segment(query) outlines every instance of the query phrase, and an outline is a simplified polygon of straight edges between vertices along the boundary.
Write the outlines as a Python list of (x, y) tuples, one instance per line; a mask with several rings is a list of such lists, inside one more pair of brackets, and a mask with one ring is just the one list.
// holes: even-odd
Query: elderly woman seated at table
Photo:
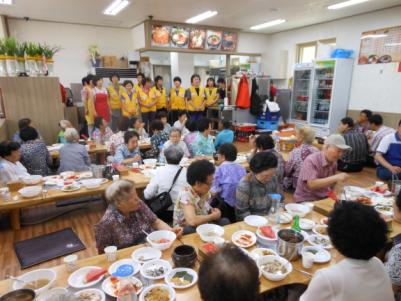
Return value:
[(130, 119), (130, 130), (135, 130), (138, 134), (140, 138), (140, 140), (144, 139), (149, 138), (149, 136), (144, 127), (145, 127), (145, 124), (140, 118), (134, 117)]
[(206, 160), (199, 160), (190, 164), (187, 171), (187, 185), (181, 190), (176, 201), (174, 211), (174, 225), (184, 227), (184, 233), (186, 234), (195, 232), (197, 226), (207, 223), (216, 223), (222, 226), (229, 224), (229, 220), (225, 218), (221, 218), (221, 211), (217, 208), (212, 208), (209, 203), (209, 200), (211, 196), (210, 190), (213, 180), (213, 175), (215, 171), (215, 168), (213, 164)]
[(186, 126), (188, 131), (184, 136), (184, 142), (185, 142), (192, 157), (194, 154), (192, 147), (192, 144), (198, 134), (197, 125), (197, 121), (193, 120), (189, 120), (186, 122)]
[[(184, 153), (179, 146), (172, 145), (164, 150), (164, 155), (167, 163), (166, 165), (156, 169), (156, 173), (151, 179), (149, 183), (144, 191), (144, 195), (145, 199), (150, 200), (154, 198), (164, 192), (168, 192), (170, 189), (170, 195), (173, 202), (177, 200), (179, 192), (187, 185), (186, 178), (186, 169), (183, 169), (179, 164), (184, 155)], [(172, 220), (172, 215), (174, 207), (174, 203), (169, 210), (162, 214), (167, 218), (163, 220)], [(173, 186), (172, 187), (173, 180), (177, 174), (178, 176)]]
[(274, 194), (281, 193), (281, 191), (276, 174), (277, 163), (277, 159), (275, 155), (269, 152), (261, 152), (253, 156), (250, 162), (250, 168), (251, 172), (243, 178), (237, 186), (236, 195), (237, 202), (236, 205), (236, 212), (237, 220), (242, 220), (249, 215), (260, 215), (264, 216), (268, 215), (272, 204), (272, 200), (269, 194)]
[(60, 150), (60, 163), (59, 172), (70, 171), (74, 171), (78, 172), (82, 171), (86, 171), (90, 169), (90, 160), (88, 152), (85, 146), (78, 143), (79, 141), (79, 135), (78, 131), (74, 128), (66, 128), (64, 135), (66, 143)]
[(124, 116), (121, 116), (119, 120), (118, 129), (119, 131), (111, 136), (109, 140), (109, 151), (112, 156), (115, 154), (116, 150), (120, 145), (124, 144), (124, 133), (128, 130), (130, 125), (130, 121), (128, 117)]
[[(12, 141), (17, 142), (20, 144), (24, 143), (20, 137), (20, 131), (24, 128), (30, 126), (35, 128), (31, 119), (29, 118), (23, 118), (18, 121), (18, 129), (19, 129), (12, 137)], [(41, 135), (39, 131), (37, 130), (38, 131), (39, 139), (41, 139), (43, 140)]]
[(182, 233), (182, 228), (172, 228), (164, 222), (156, 217), (156, 216), (138, 196), (135, 187), (134, 182), (127, 180), (120, 180), (112, 183), (106, 190), (105, 195), (109, 204), (101, 220), (94, 226), (95, 232), (96, 246), (99, 253), (103, 253), (105, 247), (113, 245), (120, 249), (132, 246), (144, 242), (146, 237), (145, 233), (150, 233), (156, 230), (166, 230), (173, 231), (180, 237)]
[(185, 142), (181, 140), (181, 132), (179, 129), (175, 128), (171, 128), (169, 136), (171, 138), (164, 144), (163, 149), (165, 149), (173, 145), (177, 146), (182, 149), (183, 152), (185, 157), (189, 158), (191, 156), (189, 152), (188, 148)]
[(142, 160), (141, 153), (139, 147), (139, 135), (134, 131), (128, 131), (124, 133), (124, 143), (117, 148), (116, 153), (112, 160), (114, 163), (127, 164), (136, 162), (140, 163)]
[(66, 142), (65, 136), (65, 132), (67, 128), (71, 128), (73, 127), (70, 121), (66, 120), (61, 120), (59, 123), (60, 130), (57, 137), (57, 143), (60, 143), (65, 144)]
[(253, 147), (250, 158), (252, 158), (256, 153), (261, 152), (269, 152), (273, 153), (276, 157), (278, 161), (277, 169), (276, 174), (279, 182), (282, 186), (284, 176), (285, 162), (285, 161), (281, 153), (277, 152), (275, 149), (275, 144), (273, 138), (268, 134), (262, 134), (258, 136), (250, 138), (250, 143)]
[(27, 170), (19, 161), (21, 156), (20, 149), (20, 144), (16, 142), (7, 140), (0, 143), (0, 154), (1, 158), (0, 163), (0, 179), (1, 183), (5, 184), (9, 182), (18, 181), (22, 177), (30, 176)]
[(302, 164), (307, 157), (311, 154), (320, 151), (311, 144), (315, 141), (315, 132), (311, 127), (306, 126), (297, 130), (297, 143), (299, 146), (293, 149), (290, 153), (288, 162), (285, 165), (284, 177), (283, 182), (283, 187), (288, 190), (294, 190), (297, 184), (298, 178)]
[(94, 123), (94, 130), (92, 134), (92, 137), (96, 144), (101, 145), (105, 145), (113, 134), (112, 130), (110, 129), (106, 120), (105, 120), (101, 117), (96, 117)]
[(40, 175), (45, 176), (50, 174), (50, 168), (48, 168), (52, 166), (52, 159), (50, 155), (44, 142), (40, 139), (37, 131), (32, 127), (26, 127), (20, 131), (20, 136), (24, 143), (22, 144), (21, 149), (21, 162), (27, 169), (28, 173), (35, 175)]
[(213, 140), (211, 136), (210, 135), (211, 127), (211, 123), (210, 119), (206, 118), (204, 118), (198, 121), (198, 134), (192, 144), (193, 155), (196, 156), (212, 156), (215, 152), (215, 148)]
[(162, 149), (165, 142), (169, 139), (169, 134), (164, 131), (164, 127), (163, 123), (159, 120), (153, 120), (150, 126), (151, 131), (153, 134), (151, 138), (150, 139), (151, 145), (151, 149), (145, 153), (146, 158), (158, 158), (159, 154)]
[(260, 286), (259, 271), (255, 262), (239, 248), (231, 244), (227, 244), (222, 249), (203, 260), (199, 269), (199, 275), (198, 286), (202, 300), (207, 301), (218, 301), (222, 300), (239, 301), (253, 301), (260, 300), (259, 292)]
[(333, 245), (344, 258), (342, 260), (328, 268), (320, 269), (315, 273), (305, 293), (301, 296), (300, 301), (306, 301), (310, 300), (317, 301), (323, 300), (384, 301), (389, 301), (394, 300), (391, 283), (383, 264), (376, 256), (385, 246), (387, 239), (387, 226), (385, 221), (380, 217), (378, 212), (373, 207), (354, 202), (344, 202), (337, 205), (329, 217), (328, 232), (331, 241)]

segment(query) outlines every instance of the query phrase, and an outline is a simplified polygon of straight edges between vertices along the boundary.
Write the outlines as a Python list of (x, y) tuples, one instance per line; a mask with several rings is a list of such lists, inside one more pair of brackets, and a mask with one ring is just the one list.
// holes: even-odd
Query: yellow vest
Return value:
[[(200, 107), (204, 101), (205, 97), (205, 88), (201, 86), (199, 88), (199, 96), (198, 93), (196, 91), (194, 86), (191, 86), (189, 89), (191, 94), (191, 98), (192, 99), (188, 100), (188, 110), (191, 111), (200, 111), (197, 109), (190, 103), (192, 102), (195, 106)], [(204, 106), (202, 106), (201, 111), (205, 110)]]
[(138, 93), (140, 89), (141, 91), (141, 86), (137, 83), (134, 84), (134, 88)]
[[(151, 98), (151, 92), (150, 90), (149, 95), (145, 93), (141, 88), (139, 91), (139, 95), (141, 102), (141, 103), (146, 104), (150, 104), (155, 101)], [(149, 108), (142, 106), (141, 107), (141, 112), (143, 113), (152, 112), (156, 112), (156, 105), (155, 105), (150, 108)]]
[(112, 110), (115, 109), (120, 109), (121, 107), (121, 96), (125, 93), (125, 89), (120, 85), (119, 86), (119, 91), (117, 92), (112, 84), (107, 87), (107, 89), (109, 97), (110, 106)]
[(207, 100), (206, 102), (207, 106), (211, 106), (215, 105), (217, 101), (216, 98), (218, 90), (216, 87), (215, 87), (211, 89), (207, 87), (206, 89), (205, 87), (206, 96)]
[(130, 98), (127, 92), (125, 92), (122, 96), (122, 100), (121, 98), (122, 104), (122, 115), (130, 118), (137, 115), (138, 114), (138, 110), (137, 93), (133, 93)]
[(150, 91), (151, 97), (154, 101), (155, 98), (157, 100), (156, 107), (158, 109), (163, 109), (167, 108), (167, 97), (166, 90), (164, 87), (161, 91), (154, 86)]
[(185, 89), (182, 87), (179, 88), (178, 96), (176, 93), (176, 88), (174, 87), (170, 89), (170, 100), (171, 110), (184, 110), (186, 109), (185, 96)]
[(87, 92), (88, 96), (84, 104), (85, 106), (86, 111), (85, 118), (87, 122), (88, 125), (93, 125), (94, 123), (94, 114), (95, 110), (94, 103), (94, 93), (91, 88), (87, 87)]

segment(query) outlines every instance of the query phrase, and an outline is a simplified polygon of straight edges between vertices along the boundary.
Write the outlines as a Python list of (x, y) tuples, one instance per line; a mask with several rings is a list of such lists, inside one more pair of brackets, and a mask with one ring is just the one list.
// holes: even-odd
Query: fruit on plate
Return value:
[(372, 203), (371, 199), (369, 197), (361, 196), (357, 198), (356, 201), (362, 204), (369, 205), (373, 204)]
[(207, 243), (203, 245), (204, 250), (208, 253), (216, 253), (218, 251), (218, 247), (213, 243)]
[(386, 184), (379, 186), (374, 186), (370, 189), (374, 192), (380, 193), (383, 194), (388, 190), (388, 185)]
[(98, 279), (107, 272), (107, 270), (103, 268), (95, 268), (91, 270), (85, 275), (85, 279), (84, 281), (85, 283), (89, 283)]
[(271, 226), (263, 226), (259, 228), (262, 235), (268, 238), (272, 239), (276, 238), (276, 235)]

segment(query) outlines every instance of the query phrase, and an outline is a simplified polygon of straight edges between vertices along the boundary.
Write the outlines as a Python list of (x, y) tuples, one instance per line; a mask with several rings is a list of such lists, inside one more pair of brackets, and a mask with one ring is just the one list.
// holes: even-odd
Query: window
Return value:
[(319, 45), (324, 45), (326, 48), (326, 46), (335, 47), (336, 43), (336, 39), (335, 38), (333, 39), (321, 40), (297, 45), (297, 62), (300, 63), (309, 63), (313, 61), (316, 57), (319, 52)]

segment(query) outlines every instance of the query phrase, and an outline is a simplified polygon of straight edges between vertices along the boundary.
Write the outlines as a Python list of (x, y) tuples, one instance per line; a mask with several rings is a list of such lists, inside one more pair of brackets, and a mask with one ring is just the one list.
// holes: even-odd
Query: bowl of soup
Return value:
[(56, 279), (57, 274), (51, 269), (38, 269), (24, 274), (18, 277), (17, 277), (20, 281), (14, 280), (12, 287), (14, 290), (21, 289), (29, 289), (34, 290), (37, 295), (46, 290), (50, 288)]
[(19, 289), (10, 292), (0, 297), (0, 301), (32, 301), (34, 300), (36, 295), (34, 291), (29, 289)]

